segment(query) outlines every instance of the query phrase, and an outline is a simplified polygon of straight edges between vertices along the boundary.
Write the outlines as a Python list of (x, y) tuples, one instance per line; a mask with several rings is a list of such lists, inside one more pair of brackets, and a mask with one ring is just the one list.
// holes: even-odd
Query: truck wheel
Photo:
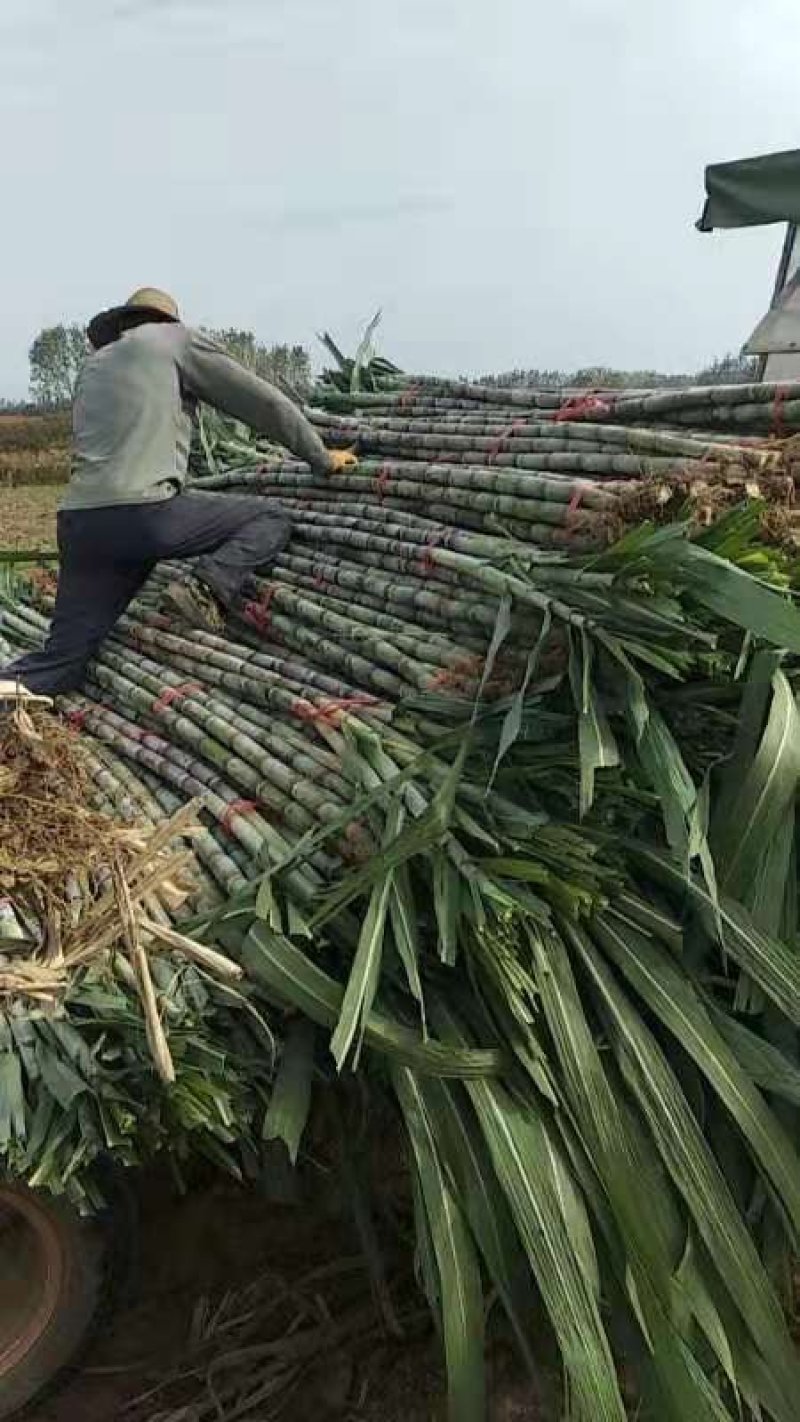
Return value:
[(0, 1419), (10, 1418), (53, 1382), (67, 1365), (74, 1360), (91, 1333), (105, 1299), (107, 1270), (106, 1231), (101, 1221), (83, 1220), (66, 1204), (18, 1184), (0, 1181)]

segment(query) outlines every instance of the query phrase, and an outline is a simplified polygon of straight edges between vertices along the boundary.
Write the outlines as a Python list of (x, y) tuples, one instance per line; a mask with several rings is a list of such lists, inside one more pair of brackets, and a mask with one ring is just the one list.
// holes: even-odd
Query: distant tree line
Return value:
[(31, 400), (12, 400), (4, 398), (0, 398), (0, 415), (28, 415), (41, 414), (43, 406)]
[(309, 395), (313, 381), (310, 353), (301, 345), (276, 344), (269, 346), (258, 340), (252, 331), (227, 328), (206, 330), (206, 334), (224, 348), (244, 365), (263, 378), (304, 399)]
[[(31, 402), (36, 409), (56, 409), (70, 403), (74, 395), (77, 379), (88, 350), (85, 329), (77, 324), (67, 325), (63, 323), (40, 330), (29, 350)], [(312, 382), (311, 357), (302, 346), (281, 344), (268, 345), (260, 341), (250, 330), (222, 329), (205, 332), (243, 364), (296, 398), (305, 399), (310, 391)]]
[(538, 368), (513, 370), (481, 377), (480, 383), (496, 387), (574, 388), (645, 388), (652, 387), (679, 388), (697, 384), (727, 384), (751, 382), (757, 380), (758, 358), (745, 355), (727, 354), (694, 373), (667, 374), (653, 369), (629, 370), (603, 366), (585, 367), (570, 371)]
[[(757, 378), (757, 358), (730, 353), (693, 373), (669, 374), (655, 370), (626, 370), (602, 365), (568, 371), (552, 368), (515, 369), (481, 377), (481, 383), (501, 387), (518, 386), (561, 388), (683, 387), (692, 384), (725, 384), (751, 381)], [(29, 350), (31, 402), (36, 409), (56, 409), (71, 403), (80, 369), (87, 353), (86, 332), (79, 324), (60, 324), (40, 330)], [(278, 385), (287, 393), (301, 400), (309, 397), (313, 380), (310, 353), (301, 345), (265, 344), (252, 331), (227, 328), (206, 331), (209, 335), (252, 371)], [(9, 409), (7, 402), (0, 401), (0, 408)]]

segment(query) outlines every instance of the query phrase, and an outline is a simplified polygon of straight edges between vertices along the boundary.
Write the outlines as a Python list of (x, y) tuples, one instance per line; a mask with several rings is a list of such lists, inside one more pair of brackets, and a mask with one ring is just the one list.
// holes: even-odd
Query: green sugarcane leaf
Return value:
[(584, 628), (580, 628), (580, 651), (578, 651), (573, 633), (570, 638), (570, 681), (578, 716), (578, 737), (581, 772), (580, 787), (580, 817), (584, 817), (593, 803), (596, 770), (617, 766), (620, 762), (619, 750), (591, 676), (592, 662), (592, 648)]
[(415, 1234), (415, 1270), (418, 1281), (428, 1303), (438, 1335), (442, 1338), (443, 1328), (441, 1291), (437, 1261), (419, 1175), (416, 1170), (411, 1170), (411, 1181)]
[(714, 942), (720, 943), (725, 953), (747, 973), (795, 1025), (800, 1025), (800, 957), (788, 944), (761, 931), (741, 904), (723, 894), (715, 903), (706, 888), (693, 876), (685, 877), (664, 853), (635, 841), (625, 841), (626, 851), (659, 883), (670, 889), (694, 908), (705, 931)]
[(39, 1023), (40, 1030), (50, 1038), (56, 1048), (63, 1051), (87, 1083), (93, 1084), (97, 1076), (95, 1059), (80, 1032), (67, 1021), (55, 1019)]
[(652, 894), (646, 899), (632, 893), (624, 892), (617, 895), (614, 900), (615, 907), (622, 917), (626, 917), (650, 935), (656, 937), (675, 952), (680, 953), (683, 947), (683, 933), (680, 923), (669, 913), (655, 902)]
[(40, 1077), (40, 1070), (38, 1062), (38, 1038), (34, 1024), (29, 1018), (22, 1017), (9, 1019), (8, 1023), (15, 1048), (18, 1052), (25, 1075), (30, 1084), (34, 1084)]
[(14, 1051), (5, 1051), (0, 1054), (0, 1147), (5, 1149), (14, 1141), (24, 1141), (26, 1134), (26, 1107), (21, 1066), (19, 1058)]
[(456, 804), (453, 811), (453, 823), (454, 831), (460, 831), (468, 837), (492, 849), (496, 852), (500, 850), (500, 843), (496, 835), (489, 833), (485, 827), (460, 805)]
[(675, 1282), (679, 1291), (692, 1300), (693, 1314), (720, 1363), (735, 1394), (738, 1390), (735, 1365), (730, 1342), (718, 1311), (704, 1282), (691, 1231), (687, 1235), (684, 1254), (675, 1273)]
[(613, 978), (592, 940), (571, 924), (565, 930), (585, 966), (593, 994), (609, 1026), (611, 1044), (625, 1080), (643, 1116), (666, 1167), (692, 1215), (699, 1236), (760, 1351), (769, 1360), (785, 1402), (781, 1414), (789, 1422), (800, 1382), (800, 1368), (789, 1338), (781, 1307), (763, 1268), (753, 1240), (737, 1210), (719, 1166), (708, 1145), (701, 1128), (656, 1039)]
[(716, 906), (718, 892), (715, 867), (707, 837), (707, 827), (709, 815), (709, 789), (707, 785), (698, 792), (672, 733), (660, 713), (652, 708), (647, 724), (638, 740), (637, 752), (643, 768), (660, 801), (667, 839), (676, 857), (685, 864), (687, 875), (692, 861), (697, 860), (705, 878), (712, 904)]
[(499, 1293), (515, 1334), (521, 1353), (533, 1377), (537, 1374), (538, 1366), (533, 1349), (533, 1341), (538, 1331), (537, 1304), (528, 1268), (508, 1206), (468, 1099), (458, 1083), (446, 1083), (427, 1078), (418, 1082), (433, 1128), (438, 1149), (493, 1283)]
[(31, 1168), (37, 1164), (45, 1153), (58, 1108), (54, 1099), (48, 1092), (38, 1094), (28, 1126), (26, 1148), (21, 1160), (21, 1171), (27, 1175)]
[(461, 881), (458, 873), (447, 854), (441, 850), (435, 850), (431, 856), (433, 868), (433, 904), (438, 932), (439, 957), (446, 966), (454, 966), (457, 959), (458, 927), (461, 914)]
[(675, 681), (680, 681), (682, 668), (688, 661), (686, 653), (670, 648), (660, 649), (615, 631), (615, 641), (630, 657), (654, 669)]
[(745, 632), (742, 641), (740, 650), (734, 670), (733, 674), (734, 680), (739, 681), (743, 676), (745, 671), (753, 649), (754, 641), (752, 636), (749, 632)]
[(291, 1023), (287, 1032), (281, 1058), (264, 1124), (263, 1136), (266, 1141), (280, 1139), (285, 1143), (292, 1165), (296, 1164), (302, 1137), (309, 1115), (314, 1067), (316, 1033), (314, 1024), (307, 1020), (298, 1020)]
[(667, 549), (660, 549), (655, 557), (651, 551), (648, 557), (665, 568), (670, 578), (685, 587), (703, 605), (726, 622), (732, 623), (779, 648), (785, 648), (796, 653), (800, 652), (800, 613), (786, 597), (768, 587), (729, 561), (694, 543), (681, 540), (673, 542)]
[(419, 968), (421, 953), (418, 918), (412, 885), (407, 865), (402, 865), (394, 873), (390, 892), (389, 911), (395, 946), (404, 968), (409, 988), (419, 1006), (423, 1038), (427, 1037), (427, 1029), (424, 996)]
[(784, 941), (792, 942), (795, 937), (786, 920), (787, 904), (793, 904), (796, 900), (797, 871), (795, 861), (795, 841), (796, 833), (794, 800), (787, 804), (786, 810), (770, 841), (765, 842), (746, 899), (747, 908), (757, 926), (774, 937), (782, 937)]
[(800, 1240), (800, 1159), (778, 1122), (740, 1066), (733, 1052), (719, 1034), (687, 975), (678, 968), (671, 957), (611, 911), (599, 914), (593, 926), (593, 934), (634, 988), (700, 1068), (740, 1128), (759, 1167), (770, 1181), (794, 1229), (795, 1238)]
[[(287, 939), (273, 933), (259, 921), (251, 928), (243, 945), (242, 962), (247, 971), (271, 993), (277, 993), (279, 1000), (298, 1008), (319, 1025), (334, 1028), (341, 1012), (344, 990), (341, 984), (329, 976)], [(367, 1020), (364, 1035), (365, 1045), (420, 1073), (457, 1079), (473, 1075), (497, 1075), (504, 1067), (503, 1053), (495, 1049), (456, 1049), (439, 1042), (421, 1039), (414, 1031), (373, 1009)]]
[(298, 937), (313, 938), (313, 933), (308, 918), (291, 898), (287, 905), (287, 935), (292, 938)]
[(761, 857), (769, 846), (790, 805), (793, 805), (800, 773), (800, 716), (787, 676), (778, 671), (772, 681), (773, 696), (765, 729), (754, 760), (740, 781), (738, 791), (729, 804), (725, 823), (718, 825), (715, 850), (725, 892), (747, 903)]
[(564, 944), (559, 934), (531, 928), (527, 935), (536, 969), (536, 983), (545, 1017), (561, 1067), (561, 1084), (610, 1203), (633, 1269), (637, 1289), (646, 1282), (647, 1291), (660, 1300), (662, 1308), (669, 1303), (679, 1225), (669, 1199), (653, 1198), (653, 1189), (649, 1190), (653, 1208), (645, 1221), (638, 1202), (638, 1188), (646, 1177), (653, 1183), (658, 1172), (642, 1156), (625, 1115), (616, 1102), (582, 1006)]
[(649, 781), (659, 798), (668, 841), (676, 857), (689, 864), (689, 821), (696, 802), (696, 788), (673, 736), (660, 713), (653, 709), (642, 734), (638, 735), (638, 728), (634, 721), (634, 729), (638, 736), (638, 754)]
[(545, 612), (537, 641), (528, 656), (521, 684), (512, 699), (501, 726), (496, 753), (486, 788), (486, 795), (490, 792), (501, 763), (518, 738), (522, 729), (525, 698), (531, 680), (537, 668), (543, 648), (549, 637), (552, 625), (552, 615), (549, 607)]
[(650, 709), (644, 680), (628, 656), (619, 640), (600, 627), (595, 630), (596, 638), (622, 670), (627, 694), (627, 709), (635, 732), (636, 742), (640, 741), (649, 721)]
[(474, 1244), (460, 1206), (444, 1171), (431, 1118), (427, 1110), (420, 1083), (408, 1068), (394, 1068), (392, 1077), (411, 1145), (438, 1269), (442, 1321), (448, 1380), (448, 1416), (451, 1422), (485, 1422), (487, 1403), (484, 1364), (484, 1309), (480, 1270)]
[(556, 1142), (529, 1100), (524, 1110), (495, 1083), (487, 1090), (473, 1084), (470, 1094), (500, 1180), (558, 1340), (573, 1395), (581, 1417), (622, 1422), (625, 1412), (594, 1286), (596, 1263), (588, 1271), (584, 1245), (590, 1234), (584, 1208)]
[(511, 629), (512, 597), (507, 592), (498, 601), (497, 613), (493, 633), (484, 662), (481, 679), (476, 694), (472, 714), (473, 724), (477, 717), (485, 688), (493, 670), (497, 656)]
[(750, 770), (762, 736), (768, 707), (773, 695), (773, 680), (783, 659), (783, 652), (762, 648), (752, 658), (749, 674), (739, 706), (734, 743), (730, 756), (716, 776), (716, 789), (712, 830), (712, 847), (716, 853), (717, 835), (724, 832), (729, 823), (733, 805), (740, 792), (742, 782)]
[[(384, 942), (390, 896), (393, 885), (394, 870), (390, 870), (374, 886), (362, 924), (338, 1022), (331, 1040), (331, 1051), (340, 1071), (355, 1042), (354, 1064), (357, 1064), (365, 1024), (376, 995), (383, 958)], [(384, 843), (389, 847), (395, 842), (402, 829), (406, 816), (402, 803), (396, 802), (389, 807), (384, 834)]]
[[(362, 377), (367, 372), (374, 353), (374, 334), (382, 318), (382, 312), (379, 308), (366, 326), (352, 363), (350, 378), (350, 394), (357, 394), (362, 388)], [(373, 388), (370, 383), (367, 388)]]
[(283, 918), (275, 891), (275, 883), (273, 873), (269, 872), (262, 876), (259, 882), (256, 896), (255, 911), (258, 916), (266, 921), (270, 928), (279, 933), (283, 931)]
[[(538, 969), (537, 978), (543, 1008), (561, 1064), (568, 1099), (613, 1214), (615, 1231), (625, 1252), (624, 1268), (616, 1264), (651, 1356), (651, 1362), (660, 1397), (660, 1418), (715, 1417), (727, 1415), (694, 1364), (689, 1350), (693, 1319), (710, 1330), (714, 1322), (713, 1309), (700, 1272), (686, 1263), (683, 1278), (674, 1266), (684, 1235), (683, 1223), (670, 1189), (653, 1157), (652, 1146), (613, 1091), (584, 1013), (564, 945), (556, 933), (531, 930), (529, 937)], [(719, 1348), (722, 1361), (728, 1361), (729, 1349), (721, 1327), (713, 1329), (712, 1345)], [(642, 1191), (646, 1191), (648, 1211), (641, 1211)]]
[(58, 1054), (51, 1048), (43, 1044), (40, 1049), (38, 1056), (42, 1080), (47, 1089), (63, 1110), (67, 1111), (76, 1098), (89, 1090), (89, 1086), (83, 1078), (77, 1074), (68, 1061)]
[(74, 1138), (78, 1120), (74, 1106), (66, 1109), (54, 1110), (41, 1150), (34, 1156), (31, 1148), (33, 1137), (29, 1140), (26, 1161), (27, 1183), (33, 1188), (44, 1187), (52, 1189), (55, 1194), (63, 1193), (65, 1169), (64, 1152), (70, 1140)]
[[(383, 880), (373, 889), (363, 922), (351, 970), (348, 979), (336, 1028), (331, 1038), (330, 1049), (340, 1072), (354, 1044), (360, 1045), (377, 990), (383, 953), (389, 898), (393, 882), (393, 873), (387, 873)], [(358, 1048), (354, 1054), (357, 1061)]]
[(728, 1012), (721, 1010), (711, 1003), (706, 1004), (714, 1024), (733, 1052), (744, 1071), (763, 1090), (800, 1107), (800, 1061), (794, 1061), (778, 1048), (739, 1021)]
[[(428, 808), (395, 834), (386, 834), (384, 845), (380, 851), (372, 855), (368, 863), (360, 869), (351, 871), (325, 898), (322, 906), (310, 920), (311, 929), (317, 928), (333, 917), (352, 901), (380, 885), (386, 877), (402, 864), (438, 846), (447, 833), (452, 819), (456, 794), (468, 748), (465, 742), (443, 778)], [(399, 801), (390, 802), (389, 815), (400, 811)]]
[[(610, 1348), (602, 1321), (596, 1287), (597, 1268), (584, 1201), (564, 1153), (535, 1096), (528, 1094), (524, 1107), (495, 1081), (485, 1090), (476, 1082), (466, 1088), (535, 1278), (557, 1336), (578, 1416), (596, 1422), (624, 1422), (625, 1412)], [(437, 1029), (446, 1040), (462, 1046), (463, 1032), (447, 1005), (439, 999), (434, 1006)]]
[(781, 1381), (775, 1378), (769, 1366), (753, 1346), (746, 1327), (723, 1289), (718, 1284), (713, 1290), (713, 1301), (732, 1346), (738, 1386), (744, 1400), (751, 1409), (755, 1420), (765, 1416), (790, 1422), (791, 1414), (786, 1413), (786, 1400), (781, 1388)]
[[(708, 853), (708, 845), (707, 841), (710, 815), (710, 771), (704, 775), (688, 817), (688, 853), (690, 861), (698, 859), (702, 861), (704, 854)], [(716, 870), (709, 858), (713, 881), (716, 886)]]

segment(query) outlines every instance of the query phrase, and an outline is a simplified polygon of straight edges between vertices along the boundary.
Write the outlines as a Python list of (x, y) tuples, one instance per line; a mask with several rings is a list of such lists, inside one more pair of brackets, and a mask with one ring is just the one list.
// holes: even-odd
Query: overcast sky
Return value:
[(571, 367), (593, 363), (689, 369), (741, 344), (767, 304), (782, 233), (777, 227), (702, 236), (695, 231), (705, 163), (798, 145), (800, 6), (791, 0), (317, 0), (0, 0), (0, 124), (2, 160), (0, 396), (25, 393), (29, 341), (43, 324), (84, 319), (144, 283), (172, 288), (191, 323), (253, 327), (263, 339), (312, 343), (324, 325), (350, 348), (373, 309), (384, 307), (383, 350), (409, 370), (480, 373), (520, 365)]

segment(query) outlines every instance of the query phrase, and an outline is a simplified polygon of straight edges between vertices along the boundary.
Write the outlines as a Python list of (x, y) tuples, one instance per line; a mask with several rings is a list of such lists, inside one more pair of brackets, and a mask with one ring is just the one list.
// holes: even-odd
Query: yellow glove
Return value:
[(329, 474), (334, 475), (351, 471), (357, 467), (358, 461), (356, 455), (350, 450), (333, 450), (329, 452)]

